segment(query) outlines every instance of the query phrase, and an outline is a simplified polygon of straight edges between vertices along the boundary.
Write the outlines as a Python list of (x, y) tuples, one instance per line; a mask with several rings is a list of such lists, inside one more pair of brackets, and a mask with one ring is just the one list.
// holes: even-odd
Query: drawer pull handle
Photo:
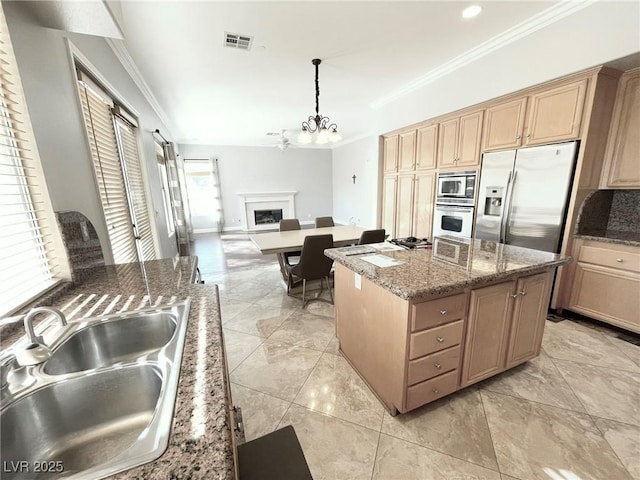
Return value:
[(437, 339), (438, 342), (440, 343), (444, 342), (444, 338), (440, 336), (438, 336)]
[(523, 291), (519, 292), (519, 295), (524, 296), (526, 295), (526, 291)]
[(432, 391), (434, 394), (439, 394), (439, 390), (437, 388), (433, 388)]
[(616, 262), (622, 263), (623, 261), (623, 259), (621, 258), (616, 258)]
[(447, 314), (447, 310), (440, 310), (440, 314), (442, 315), (446, 315)]
[(442, 368), (441, 364), (437, 363), (434, 364), (434, 365), (436, 369), (440, 369)]

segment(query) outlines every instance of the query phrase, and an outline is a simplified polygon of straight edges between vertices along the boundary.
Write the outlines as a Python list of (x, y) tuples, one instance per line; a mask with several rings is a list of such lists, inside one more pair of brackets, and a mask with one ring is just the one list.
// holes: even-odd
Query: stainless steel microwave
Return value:
[(459, 205), (473, 206), (475, 198), (477, 171), (462, 171), (460, 172), (440, 172), (438, 176), (436, 198), (436, 203), (442, 204)]

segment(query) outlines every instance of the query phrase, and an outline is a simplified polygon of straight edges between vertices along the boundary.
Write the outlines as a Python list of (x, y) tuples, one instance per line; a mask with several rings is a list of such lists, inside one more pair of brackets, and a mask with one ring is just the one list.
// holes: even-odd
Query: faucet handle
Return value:
[(15, 354), (9, 354), (4, 357), (0, 359), (0, 388), (3, 388), (8, 385), (8, 376), (11, 371), (19, 367)]

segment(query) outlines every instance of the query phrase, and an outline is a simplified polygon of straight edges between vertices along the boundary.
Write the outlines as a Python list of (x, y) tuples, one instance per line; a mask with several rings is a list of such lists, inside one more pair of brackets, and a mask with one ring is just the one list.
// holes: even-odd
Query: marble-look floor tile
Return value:
[(229, 374), (243, 361), (263, 342), (262, 338), (256, 336), (230, 330), (223, 328), (224, 341), (225, 347), (225, 352), (227, 356), (227, 363)]
[[(329, 317), (334, 318), (335, 312), (335, 308), (333, 304), (322, 301), (314, 301), (307, 304), (306, 309), (309, 312), (317, 315), (321, 315)], [(328, 295), (323, 294), (321, 298), (328, 298)]]
[(333, 416), (379, 431), (384, 409), (382, 405), (363, 381), (343, 357), (325, 353), (320, 359), (311, 374), (294, 400), (295, 403), (313, 410)]
[(621, 339), (614, 336), (610, 336), (606, 338), (608, 341), (619, 349), (633, 361), (634, 363), (640, 367), (640, 346)]
[(228, 299), (240, 302), (247, 302), (252, 303), (269, 294), (276, 290), (277, 286), (273, 285), (266, 285), (255, 282), (247, 282), (232, 288), (229, 291), (225, 292), (225, 297)]
[(314, 412), (293, 403), (280, 423), (279, 428), (289, 425), (293, 426), (296, 432), (314, 480), (370, 480), (375, 457), (379, 433), (343, 420)]
[(479, 386), (484, 390), (488, 390), (497, 393), (514, 396), (545, 404), (577, 411), (585, 413), (584, 408), (550, 358), (543, 351), (539, 356), (515, 368), (483, 382)]
[(269, 338), (273, 340), (284, 342), (321, 351), (324, 351), (334, 334), (335, 327), (333, 319), (328, 317), (316, 315), (300, 310), (296, 310), (287, 318)]
[(635, 480), (640, 480), (640, 427), (604, 419), (596, 418), (595, 423), (624, 465)]
[(500, 476), (501, 480), (522, 480), (515, 477), (504, 474), (501, 474)]
[(237, 315), (248, 309), (252, 307), (252, 304), (243, 302), (237, 303), (228, 302), (220, 306), (221, 315), (221, 319), (223, 323), (231, 319)]
[(299, 300), (286, 294), (286, 290), (277, 289), (255, 301), (254, 304), (266, 307), (274, 307), (292, 309), (298, 309), (302, 307), (300, 300)]
[(597, 367), (578, 363), (555, 360), (554, 362), (564, 377), (578, 397), (588, 413), (595, 416), (637, 425), (640, 425), (640, 373), (630, 372), (608, 368)]
[(341, 355), (339, 351), (340, 346), (339, 341), (334, 335), (330, 341), (325, 350), (326, 353), (330, 353), (336, 355)]
[(377, 480), (458, 480), (500, 480), (500, 473), (435, 451), (381, 433), (372, 479)]
[(588, 415), (544, 405), (486, 391), (481, 392), (489, 426), (501, 472), (517, 478), (543, 480), (559, 478), (590, 480), (612, 479), (623, 480), (630, 478), (626, 470)]
[(266, 340), (231, 373), (231, 381), (287, 401), (292, 401), (306, 380), (319, 359), (321, 352), (269, 340)]
[(223, 322), (223, 326), (228, 329), (259, 336), (267, 339), (295, 310), (286, 308), (264, 307), (254, 305), (228, 320)]
[(411, 412), (393, 417), (385, 412), (382, 428), (383, 433), (424, 446), (442, 453), (498, 471), (498, 467), (479, 391), (472, 387), (440, 400), (424, 406)]
[(245, 440), (249, 441), (269, 433), (275, 430), (291, 403), (254, 390), (252, 390), (237, 384), (231, 383), (233, 404), (241, 408), (245, 436)]
[(547, 322), (545, 329), (542, 345), (545, 352), (554, 359), (567, 360), (580, 363), (632, 371), (640, 371), (637, 365), (617, 348), (607, 341), (607, 336), (595, 330), (570, 321), (564, 321), (559, 323)]

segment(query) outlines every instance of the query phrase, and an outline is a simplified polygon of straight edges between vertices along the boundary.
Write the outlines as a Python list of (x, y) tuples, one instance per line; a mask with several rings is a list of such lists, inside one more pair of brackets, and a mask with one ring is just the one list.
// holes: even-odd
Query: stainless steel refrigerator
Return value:
[(475, 238), (551, 252), (558, 252), (566, 215), (568, 195), (571, 187), (577, 149), (577, 141), (548, 145), (485, 153), (482, 162), (475, 231)]

